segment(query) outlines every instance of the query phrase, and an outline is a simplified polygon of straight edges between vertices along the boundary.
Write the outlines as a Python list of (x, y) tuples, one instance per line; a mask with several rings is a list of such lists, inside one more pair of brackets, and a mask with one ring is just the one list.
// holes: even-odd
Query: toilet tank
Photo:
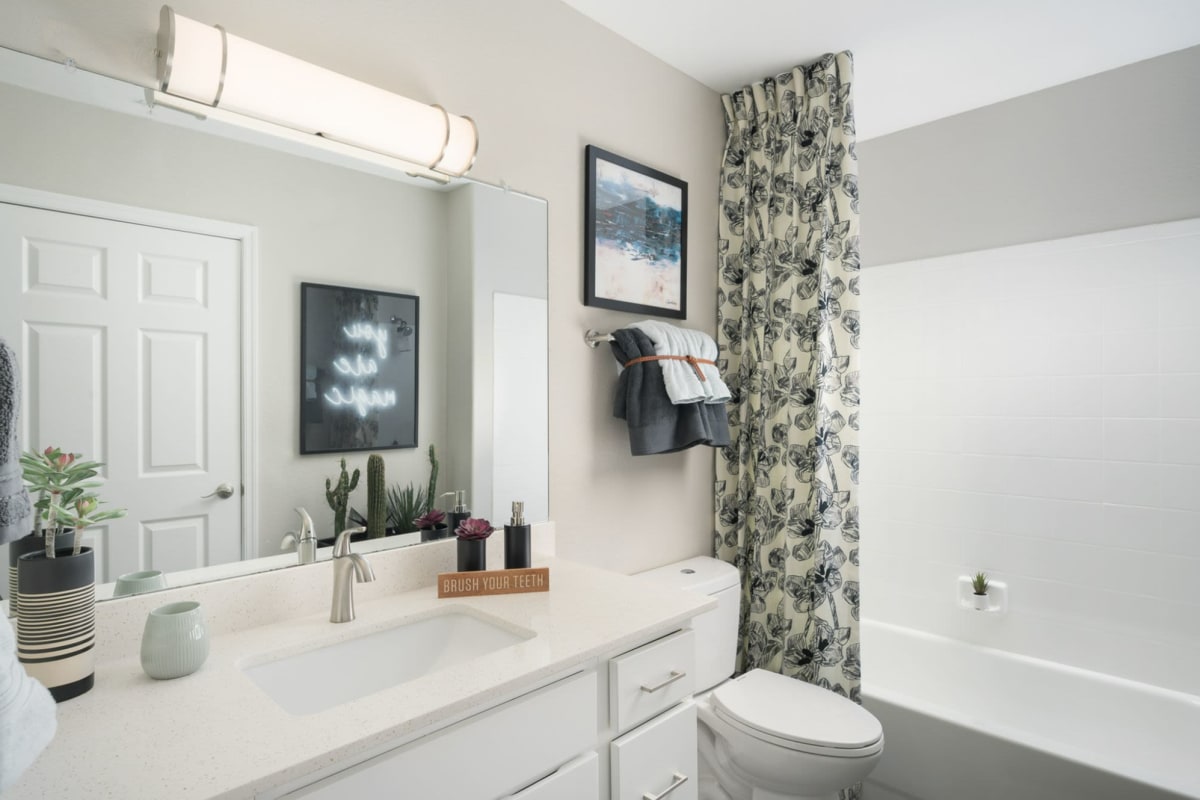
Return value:
[(652, 581), (661, 585), (713, 596), (717, 601), (717, 607), (694, 618), (691, 625), (695, 633), (696, 655), (695, 692), (700, 692), (715, 686), (731, 676), (735, 668), (737, 635), (741, 592), (738, 569), (727, 563), (710, 557), (696, 557), (636, 574), (637, 578)]

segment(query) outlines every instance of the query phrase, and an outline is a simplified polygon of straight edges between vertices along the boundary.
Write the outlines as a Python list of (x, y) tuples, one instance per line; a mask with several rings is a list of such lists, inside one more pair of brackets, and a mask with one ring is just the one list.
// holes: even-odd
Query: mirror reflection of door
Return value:
[(22, 366), (22, 448), (55, 446), (105, 463), (101, 496), (110, 506), (129, 509), (127, 517), (88, 530), (84, 543), (96, 548), (98, 581), (109, 581), (126, 572), (153, 568), (169, 572), (237, 560), (241, 557), (241, 245), (237, 240), (0, 202), (0, 333), (20, 355)]

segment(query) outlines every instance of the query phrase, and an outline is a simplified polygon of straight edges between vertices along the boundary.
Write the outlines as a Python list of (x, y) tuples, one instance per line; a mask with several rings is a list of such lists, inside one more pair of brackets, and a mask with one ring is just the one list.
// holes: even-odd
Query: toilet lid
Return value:
[(852, 701), (823, 688), (778, 674), (761, 670), (752, 670), (739, 678), (728, 682), (713, 692), (712, 703), (715, 710), (728, 720), (746, 729), (764, 734), (780, 742), (822, 748), (857, 750), (869, 747), (879, 742), (883, 734), (882, 726), (873, 715)]

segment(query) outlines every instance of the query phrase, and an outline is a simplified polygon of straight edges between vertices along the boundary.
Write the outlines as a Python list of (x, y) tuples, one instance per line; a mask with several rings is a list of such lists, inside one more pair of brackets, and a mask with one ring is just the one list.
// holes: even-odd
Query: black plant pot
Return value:
[[(18, 614), (18, 560), (23, 555), (44, 550), (44, 539), (40, 533), (32, 533), (27, 536), (9, 543), (9, 569), (8, 582), (9, 616), (15, 618)], [(56, 537), (55, 543), (56, 547), (72, 547), (74, 542), (74, 531), (68, 531)]]
[[(317, 540), (318, 547), (333, 547), (336, 541), (336, 537), (328, 537), (326, 538), (321, 538)], [(367, 534), (364, 530), (363, 532), (351, 534), (350, 539), (352, 543), (364, 541), (368, 538)]]
[(420, 542), (434, 541), (446, 538), (450, 535), (448, 527), (444, 522), (430, 529), (421, 529)]
[(468, 539), (458, 538), (457, 543), (457, 568), (459, 572), (486, 570), (486, 539)]
[(56, 548), (56, 557), (48, 560), (43, 550), (20, 556), (18, 571), (18, 591), (20, 612), (17, 621), (17, 656), (28, 674), (47, 687), (56, 701), (61, 702), (85, 693), (92, 688), (94, 680), (95, 604), (95, 578), (94, 553), (90, 547), (83, 547), (78, 555), (72, 555), (71, 547)]

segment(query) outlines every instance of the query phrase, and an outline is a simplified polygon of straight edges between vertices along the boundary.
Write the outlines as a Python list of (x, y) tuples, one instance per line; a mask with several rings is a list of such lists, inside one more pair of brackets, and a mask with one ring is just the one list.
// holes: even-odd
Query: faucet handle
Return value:
[(350, 555), (351, 551), (350, 542), (350, 538), (353, 534), (366, 532), (366, 528), (361, 526), (344, 529), (336, 538), (333, 553), (333, 557), (342, 557)]

